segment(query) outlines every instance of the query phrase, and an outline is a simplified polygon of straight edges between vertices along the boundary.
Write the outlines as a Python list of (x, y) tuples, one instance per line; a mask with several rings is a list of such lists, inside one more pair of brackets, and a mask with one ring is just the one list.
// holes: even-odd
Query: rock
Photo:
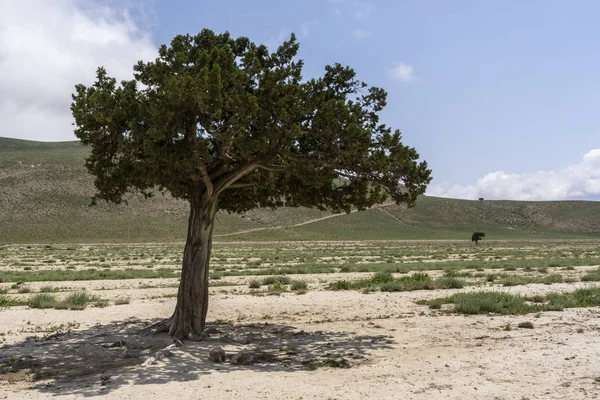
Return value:
[(183, 342), (181, 340), (177, 339), (175, 341), (174, 339), (173, 345), (174, 343), (175, 347), (179, 347), (183, 346)]
[(155, 365), (157, 362), (156, 358), (152, 356), (150, 357), (148, 357), (142, 365), (144, 366)]
[(223, 363), (226, 359), (226, 354), (224, 350), (220, 347), (212, 347), (209, 351), (209, 359), (214, 362)]
[(241, 344), (250, 344), (250, 340), (246, 337), (235, 337), (237, 338), (233, 338), (233, 342), (234, 341)]
[(100, 383), (103, 387), (104, 386), (107, 384), (111, 377), (112, 376), (107, 374), (105, 375), (101, 375), (100, 378)]
[(156, 360), (161, 360), (165, 358), (168, 358), (173, 356), (173, 353), (170, 351), (166, 349), (164, 349), (155, 353), (154, 358), (155, 356)]
[(112, 343), (105, 343), (101, 345), (102, 347), (109, 348), (113, 348), (128, 347), (126, 342), (122, 340), (117, 341)]
[(121, 355), (124, 358), (135, 358), (136, 356), (136, 354), (132, 351), (129, 349), (125, 349)]
[(252, 363), (254, 359), (253, 355), (249, 352), (245, 350), (242, 350), (233, 356), (231, 360), (232, 364), (239, 365), (248, 365)]
[(25, 355), (26, 356), (22, 356), (15, 360), (14, 364), (14, 368), (17, 369), (30, 368), (34, 366), (38, 366), (40, 363), (38, 359), (36, 357)]
[(0, 364), (12, 364), (14, 360), (12, 356), (4, 355), (0, 355)]

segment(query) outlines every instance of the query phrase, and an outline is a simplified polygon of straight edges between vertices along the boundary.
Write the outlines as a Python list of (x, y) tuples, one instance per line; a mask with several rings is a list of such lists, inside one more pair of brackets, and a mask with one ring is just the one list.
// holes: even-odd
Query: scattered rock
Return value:
[(252, 363), (254, 359), (253, 355), (249, 352), (245, 350), (242, 350), (233, 356), (231, 360), (231, 363), (237, 365), (248, 365)]
[(209, 351), (209, 359), (214, 362), (223, 363), (226, 359), (226, 354), (224, 350), (220, 347), (212, 347)]

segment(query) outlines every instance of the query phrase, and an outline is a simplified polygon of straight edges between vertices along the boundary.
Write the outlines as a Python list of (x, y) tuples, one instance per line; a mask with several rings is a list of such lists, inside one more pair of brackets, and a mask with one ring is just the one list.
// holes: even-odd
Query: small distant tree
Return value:
[(478, 244), (478, 241), (482, 240), (485, 236), (485, 233), (483, 232), (474, 232), (471, 240)]
[(484, 199), (485, 198), (481, 197), (477, 200), (482, 201), (484, 201)]
[(379, 122), (379, 113), (386, 104), (386, 92), (357, 80), (353, 69), (337, 64), (325, 67), (324, 76), (306, 80), (302, 76), (303, 61), (295, 57), (299, 47), (293, 34), (274, 53), (244, 37), (234, 39), (227, 33), (217, 34), (205, 29), (197, 35), (178, 35), (167, 45), (160, 46), (157, 60), (134, 65), (134, 79), (118, 83), (102, 68), (97, 69), (97, 79), (91, 86), (77, 85), (71, 108), (75, 121), (77, 137), (92, 149), (85, 166), (95, 177), (96, 194), (94, 198), (120, 204), (129, 191), (138, 191), (149, 197), (154, 189), (190, 202), (189, 222), (176, 307), (172, 316), (155, 327), (167, 331), (175, 338), (197, 338), (204, 330), (208, 304), (208, 276), (216, 211), (242, 212), (259, 207), (301, 206), (348, 213), (354, 207), (361, 211), (389, 199), (412, 206), (431, 180), (430, 171), (415, 149), (402, 144), (400, 133)]

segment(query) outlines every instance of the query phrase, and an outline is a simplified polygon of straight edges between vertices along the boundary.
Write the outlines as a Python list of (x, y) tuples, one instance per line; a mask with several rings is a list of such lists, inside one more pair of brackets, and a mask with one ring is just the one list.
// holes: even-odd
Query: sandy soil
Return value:
[[(0, 310), (0, 333), (5, 341), (0, 353), (0, 364), (9, 358), (21, 360), (20, 372), (0, 374), (0, 399), (74, 399), (98, 396), (114, 399), (199, 398), (230, 399), (589, 399), (600, 398), (600, 309), (575, 309), (522, 316), (467, 316), (449, 315), (415, 304), (415, 300), (450, 295), (454, 290), (363, 294), (357, 291), (339, 292), (312, 290), (303, 295), (255, 296), (231, 292), (235, 287), (212, 287), (209, 337), (201, 342), (185, 341), (181, 347), (173, 347), (171, 338), (163, 335), (141, 336), (136, 333), (149, 322), (170, 315), (175, 303), (173, 297), (159, 297), (173, 288), (138, 289), (139, 282), (67, 282), (65, 286), (94, 290), (111, 285), (115, 295), (131, 295), (131, 304), (79, 311), (30, 309), (24, 306)], [(208, 359), (208, 350), (220, 345), (230, 356), (245, 348), (256, 358), (252, 364), (214, 363)], [(584, 287), (591, 284), (532, 285), (492, 289), (524, 294), (533, 294)], [(152, 365), (143, 365), (148, 358), (168, 346), (171, 354)], [(345, 360), (350, 368), (318, 367), (329, 360)], [(517, 324), (524, 321), (534, 322), (534, 329), (516, 329)], [(515, 328), (510, 331), (503, 330), (508, 322)]]

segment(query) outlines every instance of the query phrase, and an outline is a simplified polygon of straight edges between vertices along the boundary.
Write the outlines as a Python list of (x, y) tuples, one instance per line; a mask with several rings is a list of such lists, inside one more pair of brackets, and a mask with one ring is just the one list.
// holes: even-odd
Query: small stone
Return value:
[(226, 354), (224, 350), (220, 347), (212, 347), (209, 351), (209, 359), (214, 362), (223, 363), (226, 359)]
[(154, 358), (155, 356), (156, 360), (161, 360), (165, 358), (168, 358), (173, 356), (173, 353), (170, 351), (166, 349), (164, 349), (155, 353)]
[(144, 366), (155, 365), (157, 362), (156, 358), (152, 356), (150, 357), (148, 357), (142, 365)]
[(174, 343), (175, 347), (179, 347), (183, 346), (183, 342), (181, 340), (177, 339), (173, 341), (175, 342)]
[(231, 360), (232, 364), (239, 365), (246, 365), (251, 364), (254, 359), (253, 355), (247, 351), (246, 350), (242, 350), (233, 356)]
[(246, 337), (237, 337), (232, 339), (234, 340), (234, 341), (241, 344), (250, 344), (250, 340)]

